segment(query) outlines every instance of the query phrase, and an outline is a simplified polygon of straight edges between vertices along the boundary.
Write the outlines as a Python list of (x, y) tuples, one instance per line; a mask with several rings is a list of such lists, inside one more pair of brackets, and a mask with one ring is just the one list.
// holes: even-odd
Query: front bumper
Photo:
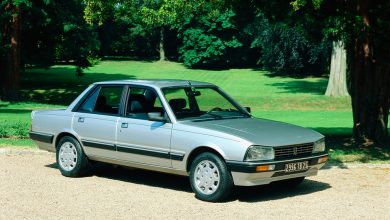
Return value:
[[(282, 180), (300, 177), (305, 177), (312, 176), (316, 175), (318, 171), (326, 162), (319, 163), (319, 159), (329, 156), (325, 153), (321, 154), (314, 155), (301, 158), (288, 159), (279, 161), (255, 162), (228, 161), (227, 160), (227, 165), (232, 174), (233, 179), (235, 185), (242, 186), (251, 186), (268, 184), (272, 182)], [(299, 171), (287, 172), (285, 170), (285, 165), (291, 163), (300, 162), (304, 161), (308, 161), (308, 169), (303, 170)], [(257, 172), (256, 167), (263, 165), (275, 165), (275, 168), (272, 170)]]

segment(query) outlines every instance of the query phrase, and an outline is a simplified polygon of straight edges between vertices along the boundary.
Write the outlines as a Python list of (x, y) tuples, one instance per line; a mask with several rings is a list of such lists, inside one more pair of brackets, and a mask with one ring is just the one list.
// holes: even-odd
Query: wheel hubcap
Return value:
[(59, 150), (59, 164), (63, 170), (69, 171), (73, 170), (77, 163), (77, 152), (76, 148), (73, 144), (69, 142), (66, 142), (62, 144)]
[(195, 185), (198, 190), (199, 191), (207, 195), (214, 193), (218, 188), (220, 181), (220, 176), (219, 171), (217, 167), (214, 162), (207, 160), (203, 160), (205, 161), (202, 161), (196, 166), (195, 171), (194, 179)]

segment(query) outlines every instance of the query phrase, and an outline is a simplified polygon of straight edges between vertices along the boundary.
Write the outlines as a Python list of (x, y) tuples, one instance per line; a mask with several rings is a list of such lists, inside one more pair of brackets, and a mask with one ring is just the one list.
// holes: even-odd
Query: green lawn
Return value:
[[(204, 81), (213, 83), (221, 87), (243, 105), (251, 107), (254, 116), (282, 121), (295, 124), (314, 129), (330, 137), (337, 136), (351, 136), (352, 118), (350, 97), (336, 98), (327, 97), (323, 95), (326, 89), (327, 78), (312, 77), (301, 79), (295, 78), (274, 76), (266, 71), (250, 69), (236, 69), (216, 71), (204, 70), (194, 70), (186, 68), (181, 63), (166, 62), (126, 61), (104, 61), (99, 64), (85, 71), (85, 75), (81, 77), (75, 76), (75, 67), (58, 65), (48, 69), (30, 68), (23, 75), (21, 95), (23, 102), (17, 104), (0, 102), (0, 137), (26, 137), (30, 123), (30, 112), (34, 109), (63, 108), (67, 105), (83, 90), (91, 83), (98, 81), (129, 79), (180, 79)], [(31, 141), (18, 141), (7, 139), (0, 139), (0, 146), (11, 145), (34, 146)], [(344, 148), (341, 142), (332, 143), (336, 149)]]

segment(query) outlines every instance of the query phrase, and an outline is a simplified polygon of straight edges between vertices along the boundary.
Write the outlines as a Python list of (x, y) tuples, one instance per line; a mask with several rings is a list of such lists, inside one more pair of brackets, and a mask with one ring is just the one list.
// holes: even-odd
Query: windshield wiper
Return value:
[(208, 114), (206, 115), (211, 115), (212, 116), (216, 119), (222, 119), (223, 117), (217, 114), (211, 113), (212, 112), (208, 112), (204, 114), (204, 115)]
[(248, 117), (251, 117), (251, 115), (235, 109), (231, 109), (231, 108), (227, 110), (227, 112), (238, 113), (240, 115)]
[[(206, 112), (208, 113), (205, 113), (200, 116), (198, 116), (200, 117), (195, 119), (191, 120), (196, 122), (199, 121), (215, 120), (218, 120), (223, 119), (225, 118), (221, 116), (210, 112)], [(213, 116), (210, 118), (211, 117), (201, 118), (204, 116), (208, 115), (206, 116)]]

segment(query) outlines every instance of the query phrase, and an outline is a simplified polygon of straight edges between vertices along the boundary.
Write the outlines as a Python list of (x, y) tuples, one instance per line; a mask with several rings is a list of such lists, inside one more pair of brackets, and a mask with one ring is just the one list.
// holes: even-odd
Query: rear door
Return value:
[(122, 85), (102, 85), (96, 87), (94, 91), (87, 97), (79, 107), (73, 118), (73, 129), (81, 138), (81, 140), (87, 155), (92, 157), (109, 158), (115, 158), (115, 153), (116, 149), (115, 144), (117, 123), (119, 119), (124, 86)]
[(117, 126), (117, 149), (118, 159), (126, 161), (149, 165), (165, 167), (171, 167), (170, 152), (170, 145), (172, 124), (168, 122), (149, 121), (148, 117), (148, 113), (152, 113), (167, 117), (164, 109), (158, 96), (152, 88), (132, 87), (130, 86), (127, 92), (127, 100), (125, 106), (124, 116), (119, 118)]

